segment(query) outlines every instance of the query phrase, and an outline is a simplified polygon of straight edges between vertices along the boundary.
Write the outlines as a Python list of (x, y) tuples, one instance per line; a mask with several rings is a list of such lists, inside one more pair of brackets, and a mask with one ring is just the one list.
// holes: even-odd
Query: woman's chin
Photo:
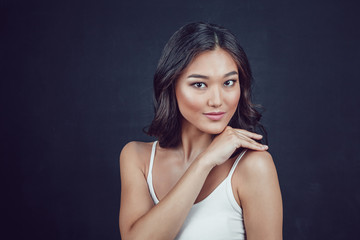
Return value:
[(216, 135), (222, 133), (226, 126), (226, 125), (224, 126), (218, 126), (214, 127), (216, 126), (209, 128), (211, 127), (204, 129), (202, 129), (202, 131), (209, 134)]

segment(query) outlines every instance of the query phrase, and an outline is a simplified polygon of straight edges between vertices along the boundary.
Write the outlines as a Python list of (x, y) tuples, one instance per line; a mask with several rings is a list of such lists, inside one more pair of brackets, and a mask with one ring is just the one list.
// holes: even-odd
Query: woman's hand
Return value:
[(263, 145), (255, 141), (254, 139), (259, 140), (262, 138), (262, 135), (258, 134), (242, 129), (237, 129), (227, 126), (224, 131), (214, 138), (214, 139), (207, 149), (203, 152), (202, 156), (209, 160), (211, 165), (215, 166), (223, 163), (230, 158), (236, 149), (241, 147), (250, 149), (263, 151), (268, 149), (268, 145)]

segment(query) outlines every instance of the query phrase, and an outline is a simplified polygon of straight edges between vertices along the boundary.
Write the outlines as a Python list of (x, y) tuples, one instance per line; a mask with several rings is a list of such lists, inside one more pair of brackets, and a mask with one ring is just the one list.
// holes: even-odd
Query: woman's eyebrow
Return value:
[(237, 71), (234, 71), (230, 72), (224, 75), (224, 77), (228, 77), (232, 75), (238, 75)]
[[(209, 79), (209, 77), (204, 75), (198, 74), (192, 74), (187, 77), (188, 78), (198, 78), (205, 79)], [(232, 75), (237, 75), (239, 74), (235, 71), (231, 71), (233, 72), (226, 73), (224, 76), (224, 78), (228, 77)]]
[(196, 74), (192, 74), (190, 75), (186, 78), (196, 78), (209, 79), (209, 77), (204, 75)]

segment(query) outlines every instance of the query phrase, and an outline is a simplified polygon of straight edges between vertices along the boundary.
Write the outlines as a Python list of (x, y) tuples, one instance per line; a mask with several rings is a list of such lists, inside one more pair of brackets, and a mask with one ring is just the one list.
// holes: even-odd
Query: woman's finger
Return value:
[(243, 134), (251, 138), (258, 139), (262, 139), (263, 137), (262, 135), (252, 132), (248, 131), (244, 129), (232, 129), (239, 133)]
[(240, 147), (248, 148), (250, 149), (263, 151), (268, 149), (268, 146), (267, 145), (255, 144), (248, 141), (243, 141), (245, 140), (241, 141), (240, 145), (242, 146)]
[(250, 148), (257, 150), (264, 150), (268, 149), (268, 146), (266, 145), (261, 144), (250, 138), (246, 136), (240, 134), (238, 135), (239, 141), (240, 146)]
[(236, 133), (238, 136), (239, 137), (248, 141), (254, 144), (259, 144), (257, 145), (261, 146), (263, 145), (259, 143), (253, 139), (241, 133), (237, 132)]

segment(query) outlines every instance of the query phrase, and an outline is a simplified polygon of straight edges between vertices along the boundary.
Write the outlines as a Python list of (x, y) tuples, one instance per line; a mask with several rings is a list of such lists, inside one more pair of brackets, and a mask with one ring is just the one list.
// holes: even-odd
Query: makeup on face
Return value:
[(175, 89), (178, 106), (181, 114), (185, 123), (190, 125), (200, 131), (212, 134), (218, 134), (226, 127), (237, 108), (237, 105), (240, 98), (240, 87), (238, 79), (237, 65), (229, 53), (220, 48), (214, 50), (203, 52), (196, 56), (183, 72), (176, 83)]
[(209, 113), (204, 113), (205, 116), (214, 121), (218, 121), (218, 120), (222, 119), (225, 114), (225, 112), (207, 112)]

